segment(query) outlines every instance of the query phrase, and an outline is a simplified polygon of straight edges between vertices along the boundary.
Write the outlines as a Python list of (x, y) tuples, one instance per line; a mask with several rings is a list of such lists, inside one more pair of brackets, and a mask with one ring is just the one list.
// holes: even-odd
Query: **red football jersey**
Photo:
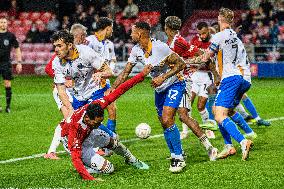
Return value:
[(52, 68), (52, 63), (56, 56), (56, 54), (54, 54), (48, 63), (45, 68), (45, 72), (51, 77), (53, 78), (55, 76), (54, 71)]
[[(80, 108), (73, 113), (70, 119), (70, 121), (64, 120), (60, 123), (62, 129), (61, 134), (62, 137), (67, 136), (68, 138), (68, 148), (71, 153), (72, 162), (74, 166), (83, 179), (90, 180), (94, 180), (93, 176), (89, 174), (84, 165), (81, 158), (82, 152), (82, 144), (91, 132), (93, 128), (83, 123), (83, 118), (86, 112), (86, 110), (89, 104), (87, 104)], [(110, 94), (100, 99), (91, 102), (95, 104), (99, 103), (102, 109), (104, 109), (132, 87), (138, 83), (144, 80), (144, 73), (140, 73), (135, 76), (122, 84)]]
[(197, 48), (206, 49), (210, 46), (211, 42), (210, 41), (206, 42), (204, 42), (200, 39), (198, 35), (194, 36), (196, 37), (193, 37), (190, 43), (193, 45), (195, 45)]

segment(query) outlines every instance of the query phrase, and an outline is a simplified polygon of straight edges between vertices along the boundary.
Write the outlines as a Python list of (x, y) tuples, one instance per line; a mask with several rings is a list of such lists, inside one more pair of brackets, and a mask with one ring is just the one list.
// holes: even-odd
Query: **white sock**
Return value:
[(261, 119), (258, 115), (256, 118), (253, 118), (257, 121), (259, 121)]
[(201, 116), (202, 120), (203, 123), (207, 122), (209, 118), (209, 114), (206, 108), (204, 110), (199, 112)]
[(137, 160), (126, 146), (125, 146), (120, 142), (119, 141), (116, 147), (112, 149), (115, 153), (123, 157), (129, 161), (130, 162), (135, 162)]
[(212, 145), (209, 140), (205, 134), (203, 134), (199, 139), (206, 149), (207, 150), (211, 149), (209, 148), (212, 147)]
[(183, 128), (182, 132), (184, 133), (188, 133), (189, 131), (188, 126), (184, 123), (182, 121), (182, 130)]
[(238, 112), (245, 118), (247, 118), (249, 115), (246, 111), (243, 105), (242, 104), (238, 104), (236, 108), (235, 108), (237, 112)]
[(60, 125), (58, 125), (55, 130), (54, 134), (50, 147), (48, 151), (48, 154), (52, 152), (53, 152), (55, 153), (58, 146), (59, 146), (61, 137), (61, 130), (62, 130)]

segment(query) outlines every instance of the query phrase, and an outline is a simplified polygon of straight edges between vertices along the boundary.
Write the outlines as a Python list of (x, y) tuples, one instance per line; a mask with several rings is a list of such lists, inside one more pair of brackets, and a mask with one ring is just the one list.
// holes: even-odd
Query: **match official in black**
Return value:
[[(8, 24), (7, 23), (7, 19), (4, 17), (0, 17), (0, 75), (2, 75), (6, 92), (6, 107), (5, 111), (9, 114), (11, 110), (10, 107), (12, 94), (11, 85), (11, 80), (13, 79), (12, 74), (12, 65), (10, 55), (12, 48), (15, 48), (16, 62), (17, 62), (16, 69), (17, 73), (20, 73), (22, 70), (22, 63), (21, 65), (22, 59), (21, 52), (18, 41), (13, 33), (7, 31)], [(0, 111), (2, 111), (2, 108), (0, 104)]]

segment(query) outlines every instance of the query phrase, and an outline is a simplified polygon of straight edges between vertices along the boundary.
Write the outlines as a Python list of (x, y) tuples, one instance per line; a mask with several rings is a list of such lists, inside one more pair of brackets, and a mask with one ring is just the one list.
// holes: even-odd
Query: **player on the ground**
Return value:
[(172, 172), (178, 172), (182, 171), (186, 164), (183, 156), (179, 130), (175, 123), (174, 118), (177, 109), (180, 103), (185, 87), (185, 83), (179, 72), (183, 70), (185, 66), (185, 62), (164, 43), (160, 41), (150, 38), (150, 27), (148, 23), (144, 22), (138, 22), (133, 25), (131, 34), (132, 40), (138, 44), (132, 48), (128, 62), (125, 68), (119, 75), (110, 90), (114, 89), (121, 83), (126, 80), (132, 69), (136, 64), (140, 63), (144, 65), (151, 65), (153, 68), (150, 74), (152, 78), (152, 85), (155, 89), (155, 103), (160, 122), (164, 130), (164, 136), (171, 154), (171, 164), (169, 170)]
[[(4, 85), (6, 93), (6, 106), (5, 110), (7, 114), (11, 112), (11, 101), (12, 97), (11, 80), (13, 79), (12, 72), (12, 66), (11, 62), (10, 55), (12, 48), (15, 48), (16, 62), (17, 62), (16, 69), (17, 73), (20, 73), (22, 70), (22, 63), (21, 65), (22, 59), (21, 52), (18, 41), (17, 40), (14, 34), (10, 32), (7, 30), (8, 26), (7, 19), (4, 17), (0, 17), (0, 75), (2, 75), (4, 81)], [(0, 113), (2, 110), (1, 104), (0, 103)]]
[[(108, 95), (100, 99), (92, 101), (90, 104), (87, 104), (75, 111), (69, 119), (64, 120), (60, 123), (61, 133), (61, 137), (68, 137), (68, 149), (71, 154), (72, 162), (74, 166), (83, 179), (88, 180), (92, 180), (96, 179), (88, 172), (105, 173), (110, 173), (114, 170), (113, 166), (110, 162), (99, 155), (93, 150), (95, 144), (105, 148), (111, 148), (115, 152), (125, 158), (127, 163), (141, 169), (148, 169), (149, 166), (132, 155), (130, 151), (122, 144), (102, 130), (98, 129), (104, 119), (104, 110), (107, 106), (132, 87), (138, 83), (143, 81), (145, 76), (150, 72), (152, 66), (146, 66), (143, 71), (122, 84), (116, 89)], [(89, 167), (88, 171), (85, 167)]]
[[(186, 129), (189, 127), (193, 132), (197, 136), (208, 152), (210, 160), (215, 160), (217, 153), (217, 149), (213, 147), (207, 137), (199, 126), (198, 122), (191, 117), (191, 104), (190, 100), (191, 92), (190, 87), (191, 89), (190, 67), (186, 67), (183, 72), (185, 78), (186, 86), (186, 90), (185, 90), (180, 104), (178, 110), (179, 117), (183, 124), (185, 124)], [(165, 32), (167, 35), (168, 39), (167, 43), (173, 51), (185, 59), (187, 59), (194, 56), (194, 55), (199, 53), (199, 50), (194, 46), (189, 44), (179, 33), (181, 26), (181, 21), (178, 17), (174, 16), (168, 16), (165, 21)], [(188, 135), (188, 132), (180, 134), (183, 139), (182, 134)], [(183, 127), (183, 132), (185, 129)]]
[[(91, 35), (86, 38), (87, 44), (90, 47), (94, 50), (106, 61), (109, 66), (113, 61), (113, 55), (114, 51), (110, 53), (110, 42), (108, 39), (112, 36), (113, 28), (113, 21), (110, 19), (106, 17), (100, 17), (97, 23), (96, 22), (96, 27), (94, 35)], [(115, 103), (113, 103), (107, 108), (108, 112), (109, 118), (106, 125), (108, 129), (115, 132), (116, 128), (116, 107)], [(107, 86), (105, 87), (110, 88), (110, 81), (108, 80), (102, 80), (101, 83), (102, 86)]]
[[(252, 141), (247, 139), (241, 134), (233, 120), (236, 121), (234, 118), (235, 113), (233, 110), (239, 103), (243, 94), (250, 88), (251, 84), (244, 79), (237, 65), (239, 65), (241, 61), (246, 61), (246, 51), (242, 42), (237, 36), (236, 32), (231, 29), (231, 24), (233, 23), (234, 13), (229, 9), (225, 8), (221, 8), (219, 12), (218, 21), (221, 31), (214, 35), (211, 40), (211, 44), (204, 54), (196, 58), (192, 59), (192, 63), (199, 63), (208, 61), (213, 56), (217, 54), (218, 63), (216, 66), (222, 79), (221, 80), (220, 86), (216, 97), (214, 109), (215, 119), (218, 123), (220, 130), (225, 142), (225, 147), (221, 154), (224, 154), (223, 158), (235, 153), (234, 149), (232, 145), (231, 136), (239, 143), (241, 144), (242, 154), (242, 160), (246, 160), (248, 157), (250, 149), (252, 145)], [(242, 117), (238, 117), (238, 119), (243, 119)]]
[[(198, 68), (197, 66), (196, 71), (192, 74), (192, 83), (193, 81), (191, 102), (194, 102), (196, 96), (198, 96), (197, 108), (201, 116), (203, 124), (202, 123), (201, 127), (206, 128), (216, 127), (217, 126), (212, 113), (212, 106), (213, 106), (216, 94), (214, 92), (216, 87), (215, 84), (220, 82), (219, 74), (214, 73), (217, 70), (210, 70), (210, 65), (206, 64)], [(197, 27), (198, 34), (193, 38), (190, 43), (200, 49), (204, 50), (208, 48), (211, 43), (210, 40), (212, 37), (209, 31), (209, 28), (206, 22), (198, 22)], [(205, 107), (208, 99), (208, 109)]]

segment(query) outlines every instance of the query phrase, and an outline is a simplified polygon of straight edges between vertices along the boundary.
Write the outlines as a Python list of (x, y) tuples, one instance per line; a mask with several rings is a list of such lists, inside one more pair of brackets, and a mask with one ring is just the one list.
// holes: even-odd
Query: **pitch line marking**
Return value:
[[(6, 160), (0, 161), (0, 164), (5, 164), (13, 162), (20, 161), (24, 160), (37, 158), (42, 157), (46, 154), (44, 153), (40, 153), (42, 154), (35, 154), (30, 156), (19, 158), (14, 158)], [(127, 143), (130, 142), (143, 140), (144, 139), (135, 138), (131, 138), (133, 139), (128, 139), (120, 141), (123, 143)], [(277, 117), (279, 118), (275, 118), (267, 119), (267, 121), (275, 121), (284, 120), (284, 117)], [(154, 135), (149, 137), (150, 139), (155, 138), (159, 138), (165, 135), (161, 134), (157, 134), (159, 135)], [(58, 151), (60, 152), (56, 152), (59, 154), (66, 153), (65, 151)]]

